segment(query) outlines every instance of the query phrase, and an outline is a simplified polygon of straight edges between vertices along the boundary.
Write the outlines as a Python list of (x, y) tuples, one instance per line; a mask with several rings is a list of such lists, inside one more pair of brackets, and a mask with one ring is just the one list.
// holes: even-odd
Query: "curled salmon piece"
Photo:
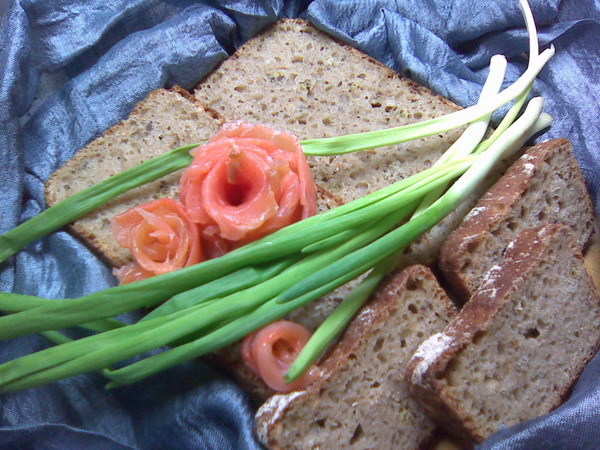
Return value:
[(316, 214), (316, 189), (307, 162), (297, 138), (264, 125), (254, 125), (239, 121), (225, 124), (209, 142), (192, 151), (193, 162), (182, 174), (180, 189), (180, 198), (191, 220), (202, 225), (203, 241), (211, 239), (216, 242), (217, 252), (233, 249), (264, 236), (292, 223)]
[(121, 284), (172, 271), (200, 262), (202, 258), (202, 252), (198, 228), (187, 216), (186, 212), (181, 204), (171, 199), (163, 198), (130, 209), (114, 217), (111, 223), (111, 229), (120, 246), (130, 249), (134, 262), (114, 271)]
[(113, 275), (115, 275), (119, 281), (120, 285), (126, 284), (153, 276), (155, 273), (146, 270), (134, 261), (118, 268), (113, 268)]
[(310, 332), (304, 327), (294, 322), (282, 320), (270, 324), (245, 337), (242, 344), (242, 357), (247, 366), (265, 382), (268, 386), (277, 391), (286, 392), (304, 389), (319, 376), (320, 370), (314, 365), (301, 377), (286, 385), (283, 377), (310, 337)]

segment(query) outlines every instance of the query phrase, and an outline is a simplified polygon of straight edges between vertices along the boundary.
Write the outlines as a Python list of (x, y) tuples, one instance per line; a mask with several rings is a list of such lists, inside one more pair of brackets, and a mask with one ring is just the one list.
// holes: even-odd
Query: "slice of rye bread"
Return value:
[[(45, 185), (46, 205), (52, 206), (79, 191), (146, 160), (177, 147), (207, 139), (218, 130), (221, 122), (214, 113), (204, 109), (187, 91), (176, 87), (172, 90), (158, 89), (148, 94), (125, 119), (119, 122), (78, 152), (49, 178)], [(177, 187), (180, 175), (180, 171), (121, 195), (105, 205), (69, 225), (70, 229), (89, 246), (113, 266), (117, 267), (131, 261), (129, 250), (119, 246), (112, 235), (110, 221), (113, 216), (134, 206), (162, 197), (177, 198)]]
[[(126, 118), (113, 126), (78, 152), (51, 176), (45, 185), (45, 199), (48, 206), (52, 206), (77, 192), (109, 177), (177, 147), (208, 139), (218, 130), (223, 120), (218, 114), (203, 106), (187, 91), (176, 86), (171, 90), (161, 89), (150, 92)], [(132, 207), (161, 197), (178, 198), (178, 188), (181, 170), (125, 193), (98, 209), (69, 225), (70, 230), (115, 268), (132, 261), (130, 251), (118, 245), (110, 229), (110, 218)], [(319, 210), (325, 210), (340, 205), (339, 200), (318, 186), (318, 198)]]
[(444, 331), (431, 337), (420, 346), (407, 368), (406, 379), (411, 385), (411, 389), (430, 414), (446, 427), (448, 431), (468, 441), (480, 442), (502, 426), (510, 426), (541, 415), (558, 406), (584, 366), (600, 347), (600, 298), (591, 279), (583, 266), (583, 257), (568, 228), (562, 225), (552, 224), (522, 231), (509, 246), (501, 262), (490, 270), (478, 290)]
[(439, 265), (452, 288), (465, 302), (477, 288), (488, 270), (500, 260), (506, 247), (521, 230), (538, 226), (547, 223), (560, 223), (570, 227), (580, 249), (584, 249), (591, 236), (598, 227), (593, 208), (577, 163), (573, 157), (570, 143), (565, 139), (556, 139), (531, 147), (478, 202), (476, 206), (465, 218), (463, 223), (455, 230), (441, 247)]
[(272, 449), (303, 448), (418, 448), (431, 438), (436, 426), (418, 403), (409, 395), (408, 386), (403, 380), (404, 371), (410, 357), (424, 338), (442, 330), (456, 314), (456, 310), (430, 270), (422, 265), (410, 266), (391, 277), (353, 321), (322, 365), (324, 375), (304, 391), (275, 395), (260, 408), (256, 417), (257, 434), (262, 443)]
[[(400, 75), (372, 58), (320, 31), (304, 20), (288, 19), (277, 22), (239, 48), (232, 57), (222, 62), (219, 67), (196, 86), (195, 97), (228, 119), (242, 119), (253, 122), (263, 122), (305, 138), (327, 137), (394, 127), (432, 118), (456, 111), (460, 108), (443, 97), (434, 94), (426, 88)], [(462, 128), (449, 132), (393, 146), (344, 155), (308, 158), (315, 181), (345, 203), (430, 167), (461, 133)], [(499, 176), (498, 171), (441, 223), (405, 251), (406, 266), (410, 263), (434, 264), (443, 241), (459, 223), (475, 202)]]

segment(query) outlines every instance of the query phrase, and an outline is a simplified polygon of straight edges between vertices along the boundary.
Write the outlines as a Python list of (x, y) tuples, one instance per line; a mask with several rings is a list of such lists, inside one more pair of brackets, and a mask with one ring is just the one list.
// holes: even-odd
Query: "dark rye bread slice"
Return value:
[(259, 410), (256, 417), (256, 428), (260, 441), (271, 449), (348, 448), (410, 449), (419, 447), (431, 438), (436, 426), (410, 394), (402, 376), (410, 357), (423, 339), (443, 329), (456, 313), (455, 308), (429, 269), (423, 266), (411, 266), (389, 278), (370, 302), (358, 314), (322, 365), (324, 375), (304, 391), (276, 395), (267, 401)]
[(580, 249), (584, 249), (590, 237), (597, 228), (593, 207), (576, 161), (573, 157), (570, 143), (565, 139), (556, 139), (531, 147), (479, 201), (474, 209), (465, 217), (464, 221), (450, 236), (440, 250), (440, 266), (446, 278), (455, 292), (466, 301), (477, 288), (487, 271), (500, 260), (506, 247), (522, 229), (537, 227), (545, 223), (560, 223), (570, 227)]
[(544, 414), (558, 406), (588, 360), (593, 357), (600, 344), (600, 299), (592, 281), (584, 268), (582, 255), (568, 228), (562, 225), (553, 224), (522, 231), (509, 246), (501, 262), (490, 270), (473, 296), (443, 332), (432, 336), (419, 347), (406, 370), (406, 379), (414, 393), (430, 414), (446, 427), (448, 431), (467, 441), (480, 442), (502, 426), (510, 426)]
[[(144, 100), (139, 102), (127, 118), (117, 123), (82, 149), (51, 176), (45, 185), (45, 198), (47, 206), (52, 206), (79, 191), (146, 160), (177, 147), (207, 139), (218, 130), (221, 120), (217, 118), (215, 113), (205, 109), (185, 90), (176, 87), (170, 90), (160, 89), (150, 92)], [(132, 260), (128, 249), (121, 248), (115, 240), (110, 229), (110, 221), (113, 216), (134, 206), (162, 197), (177, 198), (180, 171), (121, 195), (105, 205), (71, 224), (69, 228), (89, 246), (116, 268)]]

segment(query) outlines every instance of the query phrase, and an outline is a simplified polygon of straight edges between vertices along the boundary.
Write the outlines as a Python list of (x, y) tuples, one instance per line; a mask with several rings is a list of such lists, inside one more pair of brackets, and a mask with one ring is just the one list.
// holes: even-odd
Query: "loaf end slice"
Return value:
[(262, 442), (271, 449), (288, 448), (417, 448), (431, 437), (436, 427), (416, 401), (410, 397), (407, 386), (403, 380), (403, 373), (409, 358), (422, 340), (428, 336), (441, 330), (456, 315), (456, 310), (430, 270), (423, 266), (410, 266), (400, 273), (390, 277), (370, 302), (358, 314), (322, 365), (325, 374), (306, 390), (271, 397), (259, 410), (256, 417), (257, 434)]
[(552, 224), (523, 231), (509, 245), (502, 261), (490, 270), (478, 290), (444, 331), (431, 337), (420, 346), (408, 365), (406, 379), (412, 390), (430, 414), (446, 427), (448, 431), (469, 442), (480, 442), (501, 427), (513, 425), (544, 414), (558, 406), (584, 366), (600, 346), (600, 299), (592, 281), (583, 265), (583, 258), (567, 227)]
[(489, 269), (499, 262), (506, 247), (521, 230), (535, 227), (548, 223), (559, 223), (570, 227), (579, 248), (583, 250), (597, 226), (594, 210), (577, 163), (573, 156), (570, 143), (565, 139), (556, 139), (533, 146), (517, 161), (508, 170), (479, 201), (460, 226), (455, 230), (441, 247), (439, 264), (446, 278), (455, 292), (465, 301), (472, 295)]
[[(171, 90), (159, 89), (149, 93), (126, 118), (107, 130), (104, 134), (87, 145), (53, 174), (45, 184), (45, 198), (48, 206), (54, 205), (79, 191), (144, 161), (177, 147), (201, 141), (208, 138), (218, 130), (221, 122), (215, 113), (204, 109), (188, 92), (176, 87)], [(110, 229), (111, 217), (136, 205), (162, 197), (177, 198), (180, 171), (125, 193), (98, 209), (72, 223), (68, 228), (114, 267), (129, 263), (131, 259), (130, 252), (117, 244)]]

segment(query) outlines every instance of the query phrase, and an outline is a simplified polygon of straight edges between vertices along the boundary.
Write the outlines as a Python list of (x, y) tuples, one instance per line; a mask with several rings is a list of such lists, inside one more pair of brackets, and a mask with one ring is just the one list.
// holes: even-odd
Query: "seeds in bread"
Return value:
[[(52, 175), (45, 185), (46, 205), (51, 206), (89, 186), (176, 147), (200, 141), (209, 137), (219, 129), (220, 121), (215, 119), (214, 113), (209, 113), (186, 91), (175, 87), (171, 90), (159, 89), (149, 93), (145, 99), (139, 103), (126, 119), (116, 124), (81, 150)], [(110, 221), (113, 216), (134, 206), (162, 197), (177, 198), (180, 171), (167, 176), (121, 195), (102, 207), (79, 219), (68, 227), (115, 267), (125, 264), (131, 260), (130, 251), (119, 246), (112, 235)]]
[(490, 270), (474, 295), (444, 331), (431, 337), (420, 346), (408, 365), (406, 379), (412, 390), (430, 414), (451, 432), (468, 441), (480, 442), (502, 426), (510, 426), (541, 415), (557, 407), (586, 363), (596, 352), (600, 344), (600, 298), (583, 265), (583, 258), (570, 232), (565, 226), (553, 224), (522, 231), (509, 246), (501, 262)]
[(271, 449), (291, 448), (417, 448), (431, 437), (436, 425), (426, 415), (418, 403), (409, 396), (407, 385), (403, 381), (403, 373), (408, 360), (423, 338), (439, 331), (455, 316), (456, 310), (439, 285), (430, 270), (423, 266), (411, 266), (391, 277), (353, 321), (322, 366), (326, 375), (304, 391), (277, 395), (268, 400), (258, 411), (256, 419), (257, 432), (261, 441)]
[(475, 291), (487, 271), (500, 260), (505, 248), (521, 230), (538, 226), (544, 223), (563, 223), (571, 228), (579, 246), (582, 250), (597, 227), (592, 204), (576, 161), (573, 157), (570, 143), (565, 139), (556, 139), (531, 147), (479, 201), (476, 206), (443, 245), (440, 251), (440, 267), (454, 290), (465, 300)]

